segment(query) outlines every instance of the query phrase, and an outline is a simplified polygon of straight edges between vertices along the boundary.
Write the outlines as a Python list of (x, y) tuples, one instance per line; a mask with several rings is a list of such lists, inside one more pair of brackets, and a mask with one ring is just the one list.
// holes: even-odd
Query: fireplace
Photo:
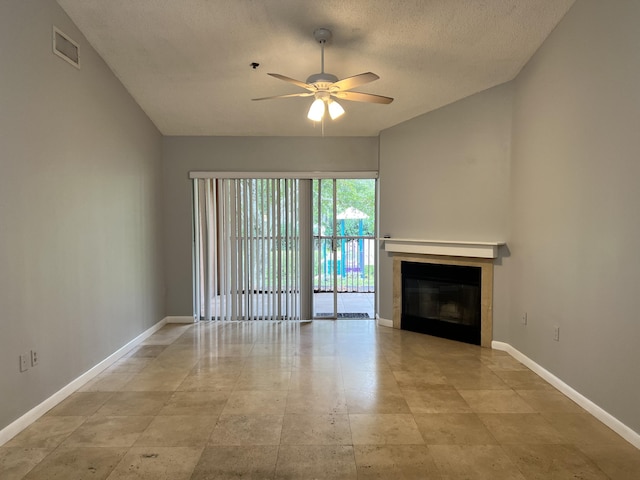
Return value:
[(402, 303), (401, 324), (402, 329), (418, 332), (478, 345), (481, 343), (481, 268), (474, 266), (437, 264), (402, 261), (401, 266), (402, 285), (401, 290)]
[[(475, 267), (475, 272), (480, 271), (480, 286), (479, 291), (480, 301), (480, 339), (479, 344), (490, 349), (493, 335), (492, 327), (493, 307), (493, 279), (494, 257), (480, 257), (477, 252), (466, 249), (458, 257), (448, 253), (438, 254), (398, 251), (393, 251), (393, 314), (392, 327), (400, 329), (405, 327), (407, 322), (403, 320), (403, 310), (408, 307), (410, 312), (415, 312), (415, 307), (420, 312), (420, 306), (416, 307), (416, 300), (409, 300), (408, 305), (403, 305), (402, 282), (402, 267), (404, 263), (414, 263), (438, 266), (452, 266)], [(462, 312), (456, 312), (452, 305), (443, 308), (441, 312), (455, 318), (462, 316)], [(466, 291), (463, 295), (474, 295)], [(424, 311), (429, 311), (427, 307), (422, 307)], [(466, 319), (462, 324), (470, 322)], [(477, 338), (473, 343), (478, 344)], [(445, 305), (452, 302), (444, 302)]]

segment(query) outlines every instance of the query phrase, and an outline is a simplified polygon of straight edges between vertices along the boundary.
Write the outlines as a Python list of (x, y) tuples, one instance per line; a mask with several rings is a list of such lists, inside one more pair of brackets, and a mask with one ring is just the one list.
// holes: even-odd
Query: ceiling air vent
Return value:
[(53, 53), (79, 69), (80, 68), (79, 57), (79, 45), (69, 37), (54, 26), (53, 29)]

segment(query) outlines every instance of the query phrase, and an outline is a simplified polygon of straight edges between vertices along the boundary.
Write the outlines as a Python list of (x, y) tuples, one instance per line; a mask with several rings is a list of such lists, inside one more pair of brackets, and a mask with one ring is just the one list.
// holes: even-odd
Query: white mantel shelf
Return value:
[(385, 251), (396, 253), (408, 253), (430, 255), (438, 255), (481, 258), (497, 258), (499, 246), (504, 245), (506, 242), (480, 242), (458, 241), (428, 240), (424, 239), (388, 238), (379, 238), (383, 242)]

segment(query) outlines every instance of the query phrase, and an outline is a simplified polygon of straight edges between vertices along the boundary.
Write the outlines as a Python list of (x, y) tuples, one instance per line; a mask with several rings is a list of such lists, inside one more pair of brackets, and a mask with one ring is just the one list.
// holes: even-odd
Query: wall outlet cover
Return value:
[(37, 365), (38, 365), (39, 360), (39, 356), (36, 350), (31, 350), (31, 366), (34, 367)]
[(31, 357), (27, 354), (26, 353), (19, 355), (19, 368), (20, 372), (24, 372), (24, 371), (28, 370), (29, 366), (29, 357)]

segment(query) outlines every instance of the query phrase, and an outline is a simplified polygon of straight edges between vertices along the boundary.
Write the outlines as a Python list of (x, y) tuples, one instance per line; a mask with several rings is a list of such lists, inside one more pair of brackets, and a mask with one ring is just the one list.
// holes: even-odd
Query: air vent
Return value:
[(53, 53), (79, 69), (80, 68), (79, 55), (79, 45), (68, 36), (54, 26), (53, 29)]

